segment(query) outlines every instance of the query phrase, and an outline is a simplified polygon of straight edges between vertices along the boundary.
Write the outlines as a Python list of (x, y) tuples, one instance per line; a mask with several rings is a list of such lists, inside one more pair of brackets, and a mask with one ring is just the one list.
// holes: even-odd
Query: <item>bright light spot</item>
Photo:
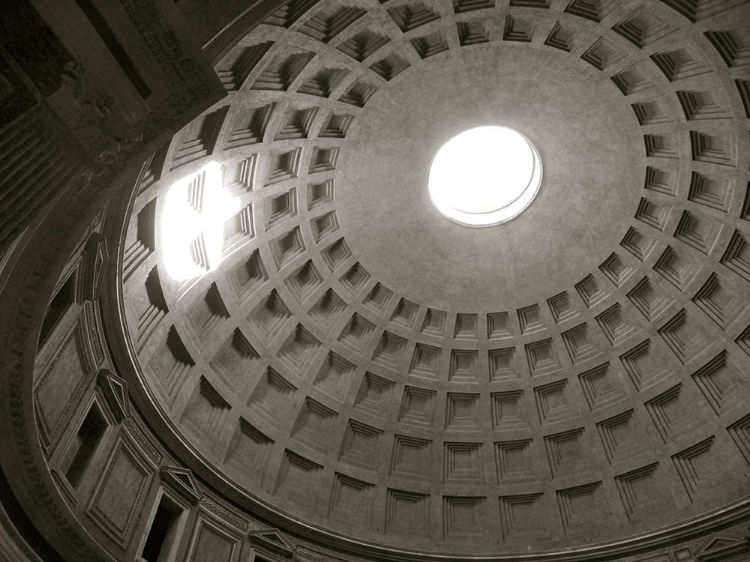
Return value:
[(222, 186), (221, 164), (211, 161), (194, 174), (181, 179), (172, 186), (167, 193), (162, 218), (161, 231), (164, 262), (169, 275), (178, 280), (185, 280), (202, 275), (217, 268), (221, 260), (224, 241), (224, 222), (239, 211), (240, 204), (239, 198), (230, 196)]
[(471, 129), (459, 134), (443, 145), (436, 155), (431, 166), (428, 183), (430, 196), (434, 204), (443, 215), (457, 222), (471, 226), (489, 226), (510, 220), (524, 210), (534, 198), (541, 184), (542, 170), (539, 153), (527, 138), (514, 130), (503, 127), (488, 126)]

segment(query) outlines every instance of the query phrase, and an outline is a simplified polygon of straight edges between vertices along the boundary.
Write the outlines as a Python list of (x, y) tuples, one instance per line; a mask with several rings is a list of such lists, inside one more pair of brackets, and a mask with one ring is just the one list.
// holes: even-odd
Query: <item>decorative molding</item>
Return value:
[(131, 417), (124, 418), (123, 427), (128, 435), (138, 446), (151, 461), (154, 465), (158, 466), (162, 460), (163, 456), (155, 446), (151, 443), (135, 420)]
[(294, 555), (294, 546), (278, 529), (272, 529), (268, 530), (263, 530), (251, 531), (248, 536), (249, 543), (255, 548), (262, 552), (268, 552), (280, 556), (285, 559), (291, 559)]
[(204, 495), (200, 502), (200, 507), (211, 513), (222, 521), (231, 525), (242, 531), (246, 531), (248, 527), (248, 521), (237, 515), (219, 503), (211, 497)]
[(203, 494), (191, 470), (184, 468), (169, 466), (162, 466), (160, 470), (160, 474), (164, 482), (170, 485), (173, 490), (185, 499), (192, 505), (197, 504), (203, 496)]
[(104, 397), (105, 401), (115, 416), (116, 422), (120, 423), (126, 418), (130, 417), (130, 403), (127, 382), (110, 371), (106, 369), (101, 369), (97, 375), (97, 385), (101, 390)]

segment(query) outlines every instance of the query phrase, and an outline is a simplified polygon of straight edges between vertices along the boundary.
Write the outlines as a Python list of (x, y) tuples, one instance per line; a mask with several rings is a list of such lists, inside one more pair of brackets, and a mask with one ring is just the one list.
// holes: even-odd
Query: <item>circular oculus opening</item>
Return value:
[(510, 128), (495, 126), (485, 126), (467, 130), (454, 137), (441, 147), (434, 158), (429, 172), (428, 189), (432, 202), (443, 215), (456, 222), (469, 226), (481, 227), (494, 225), (510, 220), (526, 209), (538, 192), (542, 178), (542, 166), (538, 151), (527, 137)]

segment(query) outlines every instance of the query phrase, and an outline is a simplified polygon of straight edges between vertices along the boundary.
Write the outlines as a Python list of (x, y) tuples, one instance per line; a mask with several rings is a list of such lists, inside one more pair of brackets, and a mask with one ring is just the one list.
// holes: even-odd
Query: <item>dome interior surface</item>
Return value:
[[(386, 286), (437, 307), (478, 312), (501, 303), (511, 306), (541, 300), (560, 286), (580, 281), (581, 273), (597, 267), (618, 243), (625, 226), (632, 218), (621, 209), (636, 207), (645, 167), (642, 134), (632, 111), (614, 85), (585, 63), (553, 49), (540, 50), (489, 43), (440, 55), (416, 68), (370, 100), (363, 115), (353, 123), (347, 137), (339, 175), (344, 183), (358, 188), (341, 191), (337, 211), (348, 242), (356, 249), (364, 266), (379, 272)], [(508, 126), (528, 136), (539, 150), (545, 166), (542, 186), (532, 205), (513, 221), (485, 231), (448, 223), (430, 204), (425, 182), (433, 156), (444, 143), (463, 130), (482, 125)], [(556, 271), (555, 279), (547, 279), (549, 271)], [(556, 228), (541, 227), (554, 221)]]
[[(230, 95), (189, 125), (152, 159), (139, 185), (124, 243), (123, 299), (131, 343), (146, 391), (186, 453), (184, 461), (243, 505), (263, 505), (323, 533), (404, 550), (470, 555), (536, 553), (623, 541), (702, 516), (745, 496), (750, 459), (747, 368), (750, 345), (750, 275), (748, 205), (750, 56), (716, 39), (750, 18), (747, 2), (702, 3), (694, 14), (681, 2), (405, 0), (353, 2), (326, 0), (307, 10), (296, 0), (242, 38), (216, 68)], [(519, 217), (500, 225), (476, 230), (447, 220), (430, 203), (425, 182), (437, 149), (462, 130), (485, 125), (509, 126), (532, 139), (544, 162), (544, 180), (535, 201)], [(159, 227), (168, 187), (213, 159), (222, 165), (224, 189), (240, 199), (240, 212), (225, 223), (223, 265), (201, 277), (173, 281), (164, 269)], [(142, 250), (144, 232), (156, 233), (151, 251)]]

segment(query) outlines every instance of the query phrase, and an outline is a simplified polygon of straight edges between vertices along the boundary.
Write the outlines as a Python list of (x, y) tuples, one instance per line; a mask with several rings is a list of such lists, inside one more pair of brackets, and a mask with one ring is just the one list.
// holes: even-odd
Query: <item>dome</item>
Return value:
[[(42, 334), (26, 399), (41, 443), (37, 461), (59, 503), (114, 559), (163, 560), (158, 552), (212, 558), (222, 540), (235, 545), (221, 560), (303, 560), (743, 560), (750, 552), (735, 530), (746, 526), (750, 467), (750, 269), (748, 265), (750, 68), (747, 2), (495, 0), (290, 1), (254, 17), (253, 24), (210, 25), (220, 39), (202, 39), (208, 97), (163, 129), (163, 144), (132, 138), (118, 173), (109, 175), (104, 152), (100, 170), (71, 185), (111, 185), (95, 217), (76, 219), (79, 228), (52, 280), (36, 274), (47, 308), (36, 320)], [(119, 511), (96, 504), (113, 481), (144, 494), (118, 529)], [(73, 385), (76, 406), (57, 405), (64, 383), (48, 383), (48, 372), (96, 371), (96, 381)], [(8, 247), (8, 287), (14, 289), (13, 264), (45, 262), (41, 230), (35, 245)], [(492, 146), (485, 136), (463, 156), (440, 160), (456, 141), (479, 130), (521, 143)], [(120, 424), (129, 431), (103, 457), (104, 430)], [(46, 544), (62, 549), (14, 493)], [(116, 455), (138, 449), (129, 466)], [(99, 528), (78, 521), (84, 512)], [(209, 543), (202, 524), (219, 538)], [(435, 188), (439, 172), (450, 179)]]

